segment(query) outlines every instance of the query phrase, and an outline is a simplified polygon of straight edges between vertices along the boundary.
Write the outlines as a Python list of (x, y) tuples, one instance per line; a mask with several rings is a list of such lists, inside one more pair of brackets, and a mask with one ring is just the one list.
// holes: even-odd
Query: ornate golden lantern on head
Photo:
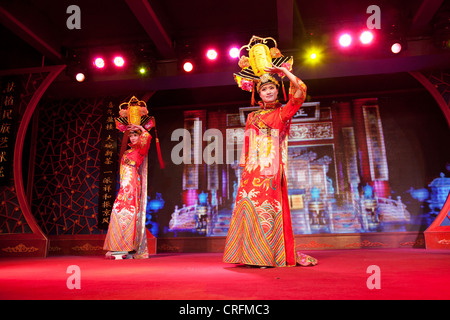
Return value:
[(126, 126), (130, 124), (139, 125), (143, 126), (147, 129), (149, 129), (155, 125), (154, 117), (148, 115), (148, 111), (146, 103), (134, 96), (130, 100), (119, 105), (119, 113), (120, 117), (116, 119), (116, 126), (120, 131), (124, 132), (127, 128)]
[(137, 125), (140, 125), (141, 121), (141, 106), (140, 102), (145, 106), (143, 106), (146, 110), (146, 106), (144, 101), (140, 101), (135, 97), (133, 95), (132, 99), (129, 104), (129, 108), (128, 115), (129, 123)]
[(142, 126), (145, 130), (150, 131), (150, 129), (155, 128), (155, 138), (158, 158), (161, 167), (163, 170), (165, 166), (162, 158), (160, 146), (156, 128), (155, 118), (148, 115), (148, 110), (145, 101), (139, 100), (137, 97), (133, 96), (128, 102), (121, 103), (119, 106), (119, 113), (120, 117), (115, 118), (116, 128), (122, 132), (126, 133), (128, 129), (128, 125), (133, 124)]
[(273, 41), (275, 49), (277, 46), (276, 40), (270, 37), (266, 38), (262, 38), (257, 36), (253, 36), (250, 41), (247, 45), (241, 47), (239, 51), (240, 52), (245, 48), (249, 53), (249, 64), (253, 73), (257, 77), (259, 77), (266, 73), (265, 68), (267, 67), (271, 67), (272, 63), (272, 58), (277, 58), (282, 56), (278, 49), (279, 56), (272, 56), (271, 51), (267, 45), (268, 41)]
[(267, 45), (259, 43), (252, 47), (249, 51), (249, 61), (254, 73), (259, 77), (266, 73), (265, 68), (271, 67), (272, 63), (272, 58), (270, 54), (270, 51)]
[(120, 112), (124, 113), (123, 112), (122, 110), (126, 110), (127, 115), (126, 116), (128, 120), (128, 124), (141, 125), (141, 116), (146, 115), (148, 112), (146, 104), (144, 101), (139, 101), (134, 95), (130, 100), (129, 102), (123, 103), (119, 105)]
[[(286, 67), (289, 71), (292, 70), (293, 58), (292, 56), (283, 56), (277, 46), (277, 42), (272, 37), (262, 38), (257, 36), (253, 36), (248, 44), (240, 48), (239, 53), (240, 57), (239, 64), (241, 71), (234, 74), (234, 79), (240, 88), (246, 91), (252, 92), (252, 104), (254, 104), (254, 97), (255, 87), (268, 80), (276, 81), (274, 77), (266, 72), (265, 69), (273, 65), (277, 67)], [(248, 57), (244, 55), (241, 55), (241, 51), (245, 48), (248, 52)], [(280, 78), (284, 78), (284, 74), (277, 74)], [(272, 42), (274, 46), (268, 46)]]

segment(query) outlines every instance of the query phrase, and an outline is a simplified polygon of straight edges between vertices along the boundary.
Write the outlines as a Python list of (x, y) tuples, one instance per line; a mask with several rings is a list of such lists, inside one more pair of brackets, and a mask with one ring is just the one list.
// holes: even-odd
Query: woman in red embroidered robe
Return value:
[(278, 82), (267, 74), (263, 75), (257, 89), (262, 100), (260, 109), (249, 114), (246, 125), (246, 135), (240, 163), (244, 167), (227, 236), (223, 260), (227, 263), (240, 263), (249, 265), (279, 267), (301, 265), (313, 265), (318, 262), (313, 258), (300, 253), (296, 254), (289, 207), (286, 176), (287, 152), (287, 139), (290, 120), (306, 99), (306, 85), (285, 67), (273, 66), (264, 70), (269, 73), (283, 73), (291, 82), (289, 95), (290, 99), (284, 107), (277, 101), (278, 89)]
[[(122, 259), (122, 257), (131, 253), (128, 257), (132, 256), (136, 259), (143, 258), (148, 258), (147, 242), (145, 229), (146, 199), (142, 199), (142, 194), (146, 196), (146, 192), (141, 193), (142, 185), (140, 171), (141, 165), (146, 160), (151, 140), (151, 136), (141, 125), (129, 125), (130, 148), (123, 154), (120, 165), (120, 188), (112, 209), (109, 226), (104, 245), (104, 250), (109, 250), (105, 257), (109, 258)], [(143, 175), (146, 180), (146, 172)], [(145, 164), (141, 166), (146, 168)]]

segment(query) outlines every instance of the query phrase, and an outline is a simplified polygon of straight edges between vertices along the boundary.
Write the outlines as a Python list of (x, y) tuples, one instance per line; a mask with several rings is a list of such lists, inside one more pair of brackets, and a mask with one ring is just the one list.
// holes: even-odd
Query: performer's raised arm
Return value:
[(132, 132), (140, 132), (139, 143), (139, 153), (143, 155), (147, 154), (147, 153), (149, 149), (151, 140), (151, 136), (149, 133), (143, 126), (131, 124), (132, 125), (128, 125), (128, 129)]

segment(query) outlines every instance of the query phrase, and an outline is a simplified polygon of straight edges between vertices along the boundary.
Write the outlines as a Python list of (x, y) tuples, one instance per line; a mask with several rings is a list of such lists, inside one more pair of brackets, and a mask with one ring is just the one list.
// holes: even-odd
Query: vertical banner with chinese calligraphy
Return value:
[(118, 130), (115, 129), (114, 111), (118, 104), (111, 100), (105, 99), (102, 124), (103, 123), (101, 135), (101, 158), (99, 182), (98, 229), (107, 229), (108, 227), (113, 204), (115, 199), (116, 187), (116, 180), (118, 159), (117, 144), (117, 134)]
[(18, 86), (20, 83), (16, 78), (12, 77), (1, 79), (0, 95), (0, 185), (3, 186), (8, 185), (12, 168), (12, 163), (14, 147), (15, 121), (15, 110), (18, 109), (18, 100), (19, 90)]

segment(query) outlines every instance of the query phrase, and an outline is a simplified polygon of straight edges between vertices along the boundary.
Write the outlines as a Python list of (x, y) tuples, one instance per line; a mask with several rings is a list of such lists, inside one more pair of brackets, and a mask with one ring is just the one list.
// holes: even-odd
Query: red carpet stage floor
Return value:
[[(220, 253), (196, 253), (158, 254), (147, 260), (107, 260), (100, 256), (63, 256), (43, 258), (0, 258), (0, 296), (2, 300), (15, 299), (62, 299), (131, 299), (172, 300), (280, 300), (307, 299), (349, 299), (354, 300), (389, 299), (450, 299), (450, 251), (438, 251), (422, 249), (362, 249), (360, 250), (330, 250), (305, 252), (319, 258), (319, 265), (311, 267), (267, 268), (267, 269), (225, 264)], [(368, 284), (378, 284), (379, 288), (369, 289)], [(380, 269), (369, 269), (373, 265)]]

